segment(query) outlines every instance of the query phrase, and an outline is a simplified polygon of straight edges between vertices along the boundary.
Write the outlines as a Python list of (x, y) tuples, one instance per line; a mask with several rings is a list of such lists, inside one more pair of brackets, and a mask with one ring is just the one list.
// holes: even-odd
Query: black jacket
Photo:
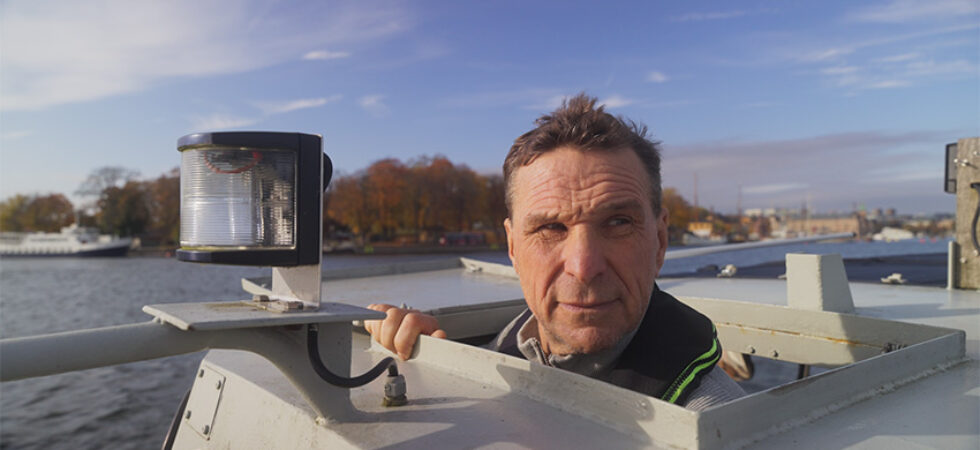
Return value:
[[(691, 392), (699, 386), (703, 376), (711, 371), (720, 358), (722, 351), (715, 329), (710, 319), (654, 286), (649, 306), (635, 335), (614, 364), (613, 368), (599, 376), (601, 380), (676, 404), (684, 404)], [(532, 316), (528, 309), (521, 315), (516, 324), (507, 331), (507, 335), (494, 340), (501, 344), (494, 350), (517, 357), (525, 358), (518, 347), (518, 333), (523, 324)]]

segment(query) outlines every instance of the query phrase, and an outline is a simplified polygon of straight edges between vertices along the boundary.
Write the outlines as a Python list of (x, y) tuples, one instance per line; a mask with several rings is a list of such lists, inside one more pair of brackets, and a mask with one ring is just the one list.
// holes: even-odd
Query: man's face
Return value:
[(656, 277), (662, 265), (667, 242), (667, 211), (655, 216), (651, 203), (651, 186), (641, 161), (632, 150), (584, 152), (571, 148), (559, 148), (538, 157), (534, 162), (515, 171), (512, 181), (512, 216), (505, 221), (510, 258), (519, 277), (527, 304), (538, 320), (538, 331), (545, 351), (550, 354), (591, 353), (611, 347), (639, 324), (646, 310)]

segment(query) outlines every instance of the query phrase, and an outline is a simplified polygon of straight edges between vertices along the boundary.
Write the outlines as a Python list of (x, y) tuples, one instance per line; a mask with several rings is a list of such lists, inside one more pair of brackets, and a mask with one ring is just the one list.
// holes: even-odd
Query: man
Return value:
[[(660, 160), (657, 145), (646, 138), (646, 127), (611, 116), (595, 106), (596, 100), (581, 94), (565, 102), (558, 110), (537, 120), (537, 128), (517, 138), (503, 165), (508, 216), (504, 223), (510, 256), (529, 308), (507, 326), (494, 341), (491, 349), (595, 378), (698, 410), (736, 398), (745, 393), (716, 365), (722, 353), (710, 320), (657, 288), (655, 281), (663, 264), (667, 241), (667, 210), (661, 206)], [(435, 318), (389, 305), (370, 305), (374, 309), (388, 313), (384, 321), (370, 321), (365, 325), (375, 340), (407, 359), (419, 334), (446, 337)]]

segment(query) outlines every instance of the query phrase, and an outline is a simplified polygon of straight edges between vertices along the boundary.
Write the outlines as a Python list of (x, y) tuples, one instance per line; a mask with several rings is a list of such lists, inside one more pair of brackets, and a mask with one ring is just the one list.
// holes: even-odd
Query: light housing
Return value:
[(287, 267), (319, 264), (322, 250), (322, 194), (332, 173), (330, 161), (322, 151), (322, 141), (320, 136), (298, 133), (260, 132), (216, 132), (186, 135), (178, 140), (178, 149), (181, 153), (181, 189), (180, 248), (176, 253), (178, 260), (205, 263)]

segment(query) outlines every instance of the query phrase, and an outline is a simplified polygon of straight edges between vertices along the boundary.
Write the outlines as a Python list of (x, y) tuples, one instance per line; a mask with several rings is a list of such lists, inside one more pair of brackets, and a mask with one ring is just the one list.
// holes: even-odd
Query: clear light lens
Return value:
[(208, 147), (181, 151), (181, 219), (180, 240), (182, 247), (286, 248), (295, 246), (296, 174), (297, 157), (295, 152), (282, 150), (261, 150), (224, 147)]

